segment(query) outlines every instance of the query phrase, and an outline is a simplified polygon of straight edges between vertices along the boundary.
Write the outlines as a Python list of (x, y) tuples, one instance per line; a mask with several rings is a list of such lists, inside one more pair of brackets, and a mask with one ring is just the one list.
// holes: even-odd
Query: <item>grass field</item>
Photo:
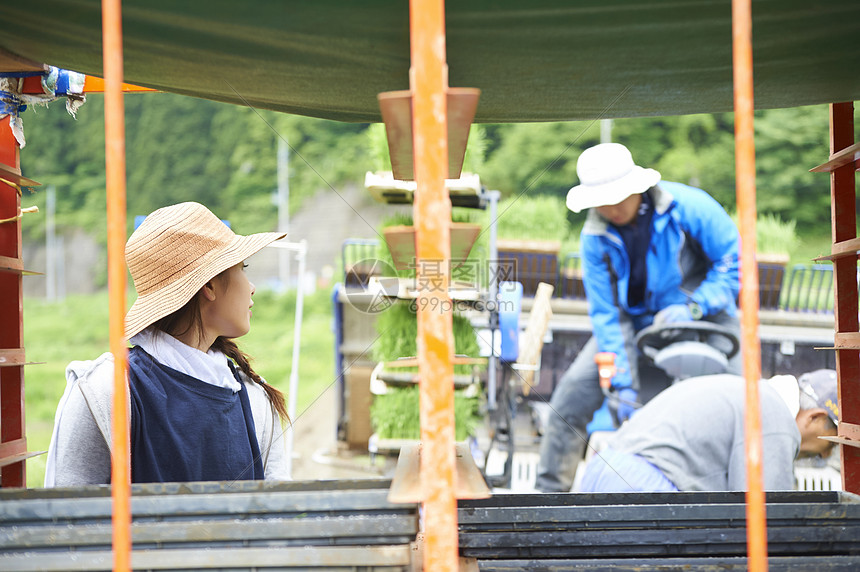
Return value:
[[(108, 295), (104, 292), (87, 296), (70, 296), (61, 302), (49, 303), (39, 300), (24, 300), (24, 338), (27, 360), (34, 363), (25, 367), (26, 397), (26, 430), (29, 451), (48, 450), (56, 407), (65, 387), (64, 371), (69, 361), (94, 359), (109, 349), (108, 330)], [(252, 365), (268, 382), (287, 394), (291, 369), (296, 297), (294, 292), (282, 295), (261, 291), (256, 294), (251, 332), (240, 340), (241, 347), (254, 358)], [(300, 414), (335, 378), (331, 291), (319, 290), (304, 299), (299, 366), (299, 387), (295, 410)], [(41, 487), (44, 479), (45, 454), (27, 460), (27, 487)]]
[[(798, 240), (791, 254), (791, 264), (814, 264), (813, 259), (820, 256), (829, 255), (831, 250), (831, 239), (829, 234), (811, 234), (807, 235), (799, 235)], [(829, 264), (827, 261), (821, 264)]]

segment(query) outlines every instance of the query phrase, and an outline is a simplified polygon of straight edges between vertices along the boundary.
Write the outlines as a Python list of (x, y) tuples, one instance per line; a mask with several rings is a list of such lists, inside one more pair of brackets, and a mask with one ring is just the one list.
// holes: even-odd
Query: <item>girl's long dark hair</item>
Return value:
[(251, 367), (249, 357), (241, 350), (233, 339), (222, 337), (218, 337), (210, 348), (224, 353), (227, 357), (233, 360), (246, 376), (262, 387), (280, 417), (284, 420), (289, 421), (288, 415), (283, 394), (276, 388), (266, 383)]
[[(266, 383), (251, 367), (249, 356), (242, 351), (233, 339), (222, 337), (218, 337), (209, 349), (222, 352), (237, 365), (246, 376), (263, 389), (276, 412), (282, 420), (290, 422), (283, 394), (276, 388)], [(155, 322), (152, 326), (169, 335), (183, 335), (193, 328), (197, 329), (202, 339), (203, 333), (203, 328), (198, 295), (196, 294), (190, 301), (177, 311)], [(214, 279), (226, 279), (225, 273), (221, 273)]]

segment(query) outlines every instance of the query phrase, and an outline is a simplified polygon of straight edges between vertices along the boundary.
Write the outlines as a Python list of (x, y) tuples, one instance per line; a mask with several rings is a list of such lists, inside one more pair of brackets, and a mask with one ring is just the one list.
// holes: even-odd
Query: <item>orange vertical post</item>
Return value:
[(762, 438), (759, 391), (758, 385), (761, 375), (760, 342), (758, 336), (759, 287), (756, 260), (756, 206), (753, 83), (752, 30), (751, 0), (732, 0), (734, 94), (736, 157), (736, 187), (741, 243), (741, 329), (746, 396), (745, 426), (747, 487), (746, 500), (747, 540), (749, 569), (755, 572), (768, 570), (765, 501), (762, 473)]
[(454, 412), (452, 311), (448, 297), (451, 205), (444, 182), (448, 174), (447, 83), (444, 0), (410, 0), (411, 71), (410, 80), (412, 93), (414, 174), (417, 185), (413, 207), (416, 232), (417, 273), (420, 289), (418, 308), (418, 357), (420, 382), (421, 454), (420, 476), (423, 495), (425, 540), (424, 570), (457, 570), (458, 554), (455, 484)]
[(124, 257), (126, 210), (125, 132), (124, 125), (122, 25), (120, 0), (102, 0), (103, 33), (103, 61), (105, 80), (105, 121), (108, 245), (109, 316), (110, 346), (115, 366), (112, 423), (112, 477), (114, 571), (130, 571), (131, 533), (130, 486), (130, 456), (126, 374), (127, 368), (127, 351), (124, 335), (126, 276)]

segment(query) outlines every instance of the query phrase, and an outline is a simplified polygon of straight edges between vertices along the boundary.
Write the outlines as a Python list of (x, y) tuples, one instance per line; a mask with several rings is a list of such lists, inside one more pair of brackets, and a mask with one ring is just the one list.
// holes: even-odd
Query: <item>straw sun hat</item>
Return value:
[(151, 324), (181, 308), (212, 278), (286, 235), (275, 232), (260, 233), (247, 236), (236, 235), (208, 209), (199, 203), (186, 202), (156, 210), (147, 217), (129, 239), (125, 248), (126, 261), (139, 297), (126, 314), (125, 337), (130, 338)]
[(581, 183), (569, 190), (566, 200), (566, 205), (572, 211), (577, 213), (584, 209), (617, 204), (632, 195), (644, 192), (658, 183), (662, 176), (655, 169), (648, 169), (635, 165), (630, 152), (625, 146), (617, 143), (603, 143), (585, 150), (580, 156), (577, 163), (577, 174)]

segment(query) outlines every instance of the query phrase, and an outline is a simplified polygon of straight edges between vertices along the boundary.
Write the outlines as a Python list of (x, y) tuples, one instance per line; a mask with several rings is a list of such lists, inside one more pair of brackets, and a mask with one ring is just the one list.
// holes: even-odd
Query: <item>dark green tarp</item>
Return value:
[[(460, 0), (446, 3), (449, 85), (482, 89), (477, 122), (553, 121), (731, 111), (732, 103), (731, 0), (500, 0), (494, 1)], [(216, 0), (129, 0), (123, 1), (126, 81), (162, 90), (239, 104), (337, 120), (363, 122), (380, 121), (377, 93), (408, 88), (409, 50), (409, 3), (405, 0), (320, 0), (247, 2)], [(753, 0), (755, 104), (759, 109), (860, 100), (860, 0)], [(4, 0), (0, 6), (0, 48), (28, 59), (94, 75), (102, 74), (99, 0)]]

